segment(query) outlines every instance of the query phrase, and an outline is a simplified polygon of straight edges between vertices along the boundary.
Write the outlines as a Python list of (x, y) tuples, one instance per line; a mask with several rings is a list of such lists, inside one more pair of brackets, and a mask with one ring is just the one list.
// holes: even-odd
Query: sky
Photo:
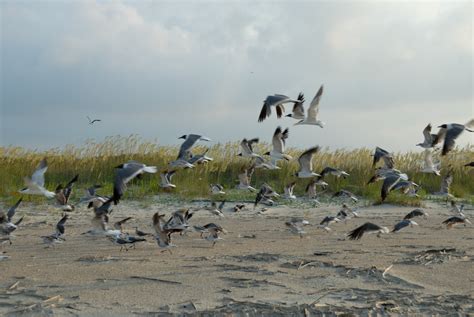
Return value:
[[(171, 1), (0, 1), (1, 34), (0, 61), (0, 146), (11, 145), (42, 149), (82, 143), (87, 139), (103, 140), (106, 136), (138, 134), (142, 138), (166, 145), (180, 144), (179, 136), (190, 133), (206, 135), (218, 143), (256, 137), (269, 142), (276, 127), (290, 128), (289, 146), (301, 148), (318, 145), (334, 149), (379, 146), (394, 151), (418, 150), (415, 144), (422, 141), (422, 130), (430, 122), (435, 126), (450, 122), (465, 123), (474, 116), (473, 89), (473, 1), (279, 1), (241, 2)], [(256, 122), (266, 95), (278, 93), (295, 98), (300, 91), (304, 93), (308, 104), (323, 83), (324, 87), (319, 116), (327, 125), (322, 129), (316, 126), (292, 126), (296, 121), (290, 118), (277, 119), (275, 115), (261, 123)], [(474, 133), (464, 133), (458, 140), (461, 145), (474, 143)], [(103, 120), (89, 126), (87, 116)]]

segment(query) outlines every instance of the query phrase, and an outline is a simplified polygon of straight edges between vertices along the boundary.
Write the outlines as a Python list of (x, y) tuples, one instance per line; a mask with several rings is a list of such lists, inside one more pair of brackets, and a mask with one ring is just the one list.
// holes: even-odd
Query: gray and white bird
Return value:
[(204, 164), (210, 162), (214, 159), (206, 155), (208, 153), (209, 149), (208, 147), (203, 153), (194, 155), (191, 151), (186, 152), (187, 154), (187, 160), (189, 164), (194, 165)]
[(395, 176), (400, 177), (404, 180), (408, 180), (409, 179), (408, 175), (396, 169), (389, 168), (383, 167), (379, 167), (375, 169), (374, 177), (373, 175), (367, 184), (370, 184), (376, 182), (380, 180), (384, 180), (386, 178), (390, 176)]
[(439, 191), (435, 193), (435, 195), (447, 197), (445, 198), (451, 198), (455, 197), (450, 193), (450, 187), (453, 181), (453, 170), (454, 169), (450, 168), (447, 173), (447, 174), (443, 176), (441, 182)]
[(413, 210), (404, 217), (404, 220), (408, 220), (417, 217), (422, 217), (426, 218), (428, 215), (428, 213), (421, 209), (417, 209), (419, 208)]
[(44, 186), (45, 186), (45, 179), (44, 175), (48, 168), (47, 161), (45, 157), (39, 164), (34, 172), (31, 177), (25, 177), (24, 179), (26, 187), (18, 191), (23, 194), (42, 195), (48, 198), (52, 198), (55, 197), (55, 193), (47, 190)]
[(352, 200), (354, 202), (358, 202), (358, 198), (351, 192), (347, 190), (343, 189), (334, 194), (333, 197), (340, 198), (346, 199), (345, 198)]
[(59, 221), (56, 225), (56, 232), (48, 236), (42, 236), (43, 242), (49, 246), (53, 246), (56, 244), (64, 242), (65, 240), (64, 236), (65, 232), (65, 224), (68, 218), (69, 218), (67, 214), (65, 214)]
[(443, 156), (447, 154), (454, 149), (455, 144), (455, 140), (465, 131), (474, 132), (473, 127), (474, 129), (474, 119), (472, 119), (464, 125), (456, 123), (444, 124), (439, 126), (440, 129), (437, 135), (439, 140), (444, 140), (442, 151), (441, 155)]
[(124, 231), (124, 224), (131, 219), (133, 218), (131, 217), (127, 217), (114, 223), (114, 229), (117, 230), (118, 230), (123, 233)]
[(103, 203), (107, 201), (108, 197), (101, 196), (97, 194), (97, 190), (101, 188), (102, 188), (102, 186), (97, 184), (85, 189), (85, 196), (81, 197), (79, 201), (79, 204), (84, 203), (89, 203), (97, 201), (97, 203)]
[(416, 191), (415, 187), (419, 187), (417, 184), (409, 180), (405, 180), (401, 177), (396, 175), (392, 175), (384, 179), (384, 181), (381, 190), (381, 201), (384, 202), (390, 192), (396, 190), (402, 190), (403, 193), (410, 196), (416, 196)]
[(225, 194), (224, 190), (223, 192), (224, 187), (222, 185), (218, 184), (211, 184), (210, 187), (210, 193), (213, 195), (218, 195)]
[(303, 238), (303, 236), (306, 232), (304, 231), (303, 227), (310, 224), (307, 220), (295, 218), (293, 218), (289, 221), (285, 222), (285, 226), (289, 229), (291, 233), (296, 234), (300, 236), (300, 238)]
[(315, 96), (311, 102), (309, 107), (308, 108), (306, 117), (294, 124), (297, 125), (316, 125), (322, 128), (325, 126), (325, 123), (317, 118), (318, 117), (319, 109), (319, 104), (323, 91), (323, 85), (321, 85)]
[(294, 194), (294, 188), (296, 185), (296, 181), (294, 181), (288, 184), (284, 187), (284, 193), (282, 196), (282, 198), (289, 199), (293, 200), (297, 198), (296, 197)]
[(392, 230), (392, 232), (398, 232), (404, 228), (408, 227), (409, 226), (418, 226), (418, 224), (416, 222), (409, 219), (404, 219), (402, 220), (396, 224)]
[(221, 226), (213, 224), (209, 224), (205, 226), (207, 231), (208, 231), (208, 234), (204, 239), (208, 241), (212, 242), (212, 247), (214, 247), (218, 240), (224, 240), (218, 235), (221, 233), (226, 233), (226, 230), (221, 227)]
[(379, 226), (379, 225), (368, 222), (366, 222), (366, 223), (349, 232), (348, 236), (350, 240), (359, 240), (365, 234), (372, 234), (376, 233), (378, 238), (382, 233), (386, 234), (390, 232), (388, 228), (386, 227)]
[(315, 200), (319, 203), (317, 200), (318, 193), (317, 192), (317, 186), (322, 186), (320, 187), (325, 188), (329, 185), (320, 178), (314, 178), (310, 180), (305, 189), (305, 192), (308, 198), (311, 199)]
[(349, 176), (350, 176), (350, 174), (340, 169), (335, 168), (331, 167), (325, 167), (320, 173), (321, 176), (324, 177), (327, 175), (332, 175), (337, 177), (338, 178), (340, 177), (345, 178)]
[(208, 233), (210, 233), (210, 229), (212, 232), (213, 230), (224, 233), (225, 235), (227, 232), (227, 231), (219, 225), (218, 225), (214, 223), (209, 223), (203, 226), (195, 226), (193, 227), (195, 231), (200, 233), (201, 238), (203, 238), (203, 234)]
[(267, 96), (267, 97), (264, 101), (261, 111), (258, 118), (258, 122), (263, 122), (266, 118), (270, 116), (272, 111), (270, 108), (275, 107), (277, 115), (277, 118), (281, 118), (285, 110), (284, 108), (284, 104), (287, 103), (298, 103), (299, 101), (300, 100), (295, 100), (285, 95), (276, 94), (272, 96)]
[(276, 170), (281, 168), (280, 167), (276, 165), (276, 160), (274, 159), (269, 160), (271, 161), (267, 161), (262, 157), (254, 157), (254, 167), (257, 168), (272, 170)]
[(305, 100), (304, 98), (304, 94), (301, 92), (300, 92), (297, 99), (298, 101), (299, 102), (295, 102), (291, 114), (286, 115), (286, 117), (288, 117), (299, 120), (303, 120), (306, 118), (304, 109), (303, 104)]
[(432, 127), (431, 123), (424, 128), (423, 132), (424, 140), (422, 143), (419, 143), (415, 146), (419, 146), (423, 148), (428, 149), (435, 147), (439, 142), (439, 139), (437, 134), (431, 134)]
[(21, 197), (12, 207), (10, 207), (6, 215), (4, 212), (0, 212), (0, 241), (4, 242), (9, 241), (10, 244), (12, 244), (10, 237), (10, 234), (16, 230), (18, 226), (22, 221), (23, 217), (19, 219), (14, 223), (13, 224), (12, 220), (15, 214), (16, 210), (22, 201)]
[(474, 161), (470, 162), (464, 165), (464, 167), (474, 167)]
[(431, 173), (440, 176), (440, 166), (441, 162), (439, 161), (434, 162), (433, 158), (432, 153), (430, 149), (425, 149), (424, 154), (424, 162), (423, 166), (421, 170), (422, 173)]
[(273, 159), (277, 161), (283, 159), (288, 161), (292, 159), (293, 158), (289, 155), (285, 154), (286, 139), (288, 138), (289, 134), (289, 130), (287, 127), (283, 132), (281, 128), (281, 127), (277, 127), (273, 135), (272, 142), (272, 150), (269, 152), (267, 152), (263, 155), (268, 155)]
[(169, 163), (169, 166), (173, 168), (191, 168), (195, 166), (188, 162), (189, 158), (189, 153), (194, 145), (199, 141), (211, 141), (211, 139), (207, 137), (201, 135), (193, 134), (184, 135), (179, 138), (186, 140), (181, 144), (177, 159)]
[(126, 185), (132, 180), (136, 177), (140, 177), (143, 173), (156, 173), (158, 169), (154, 166), (148, 166), (142, 163), (133, 160), (119, 165), (115, 167), (116, 171), (115, 180), (114, 179), (113, 197), (114, 203), (117, 204), (123, 195), (127, 187)]
[(342, 220), (349, 219), (352, 217), (358, 218), (359, 216), (359, 215), (355, 208), (350, 208), (347, 204), (343, 203), (341, 208), (337, 215), (335, 216)]
[(176, 172), (177, 171), (173, 170), (171, 171), (164, 171), (160, 173), (160, 187), (163, 188), (176, 188), (176, 185), (175, 185), (171, 183), (172, 179), (172, 178)]
[(253, 166), (249, 168), (245, 168), (238, 176), (239, 180), (239, 184), (236, 187), (237, 189), (242, 190), (248, 190), (252, 192), (256, 192), (256, 189), (250, 185), (252, 176), (255, 169), (255, 167)]
[(331, 228), (329, 228), (330, 225), (341, 221), (341, 219), (337, 217), (333, 216), (326, 216), (320, 223), (320, 227), (326, 230), (327, 231), (331, 231)]
[(257, 194), (254, 205), (254, 210), (258, 204), (261, 203), (272, 206), (274, 203), (272, 199), (270, 198), (275, 197), (279, 197), (280, 195), (272, 189), (272, 187), (267, 184), (263, 184), (260, 189), (260, 190)]
[(394, 168), (394, 161), (392, 155), (387, 151), (377, 146), (373, 155), (373, 162), (372, 166), (374, 167), (380, 160), (381, 159), (383, 159), (385, 166), (385, 168), (392, 169)]
[(78, 179), (78, 175), (74, 175), (76, 176), (68, 182), (64, 188), (61, 183), (57, 187), (55, 191), (56, 204), (64, 211), (71, 211), (75, 209), (74, 205), (70, 204), (69, 205), (69, 200), (70, 196), (72, 193), (72, 189), (74, 184)]
[(301, 178), (309, 178), (322, 176), (313, 171), (313, 167), (312, 160), (315, 154), (319, 151), (320, 147), (316, 146), (309, 149), (302, 153), (298, 159), (299, 166), (299, 170), (295, 175), (296, 177)]
[(142, 237), (136, 237), (129, 234), (123, 233), (119, 235), (112, 235), (108, 236), (109, 239), (116, 244), (120, 246), (120, 251), (124, 250), (127, 251), (131, 248), (135, 248), (136, 243), (146, 241), (146, 239)]
[(455, 214), (456, 215), (461, 217), (465, 217), (464, 213), (463, 212), (464, 208), (464, 204), (462, 204), (458, 205), (454, 200), (451, 200), (451, 208), (450, 212)]
[(253, 151), (253, 145), (259, 142), (259, 138), (255, 138), (247, 140), (245, 137), (240, 143), (241, 151), (238, 155), (238, 156), (256, 158), (261, 157), (261, 156)]
[(153, 216), (152, 220), (153, 222), (153, 227), (155, 231), (155, 240), (156, 240), (159, 247), (163, 249), (161, 252), (169, 251), (171, 255), (172, 254), (171, 249), (172, 248), (177, 246), (173, 244), (171, 242), (171, 235), (172, 231), (163, 228), (164, 226), (164, 221), (163, 219), (164, 215), (160, 215), (157, 211)]
[(457, 225), (464, 224), (465, 227), (468, 224), (472, 224), (467, 218), (459, 216), (454, 216), (452, 217), (451, 217), (442, 222), (443, 225), (444, 223), (447, 227), (447, 229), (450, 229)]
[(226, 202), (224, 199), (218, 206), (214, 200), (211, 204), (211, 206), (207, 206), (205, 209), (211, 212), (211, 213), (220, 217), (224, 217), (224, 215), (222, 211)]

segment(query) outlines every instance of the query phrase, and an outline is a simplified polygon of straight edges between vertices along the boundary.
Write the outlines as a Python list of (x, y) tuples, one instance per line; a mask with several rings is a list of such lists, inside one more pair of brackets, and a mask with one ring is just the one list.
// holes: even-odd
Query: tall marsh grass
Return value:
[[(112, 182), (114, 175), (114, 167), (129, 160), (135, 160), (164, 169), (171, 160), (175, 159), (178, 152), (178, 146), (162, 146), (142, 140), (136, 134), (128, 137), (109, 137), (100, 143), (90, 140), (81, 146), (69, 146), (42, 151), (30, 150), (19, 147), (0, 147), (0, 195), (2, 199), (14, 200), (19, 196), (18, 190), (23, 187), (23, 178), (30, 175), (42, 158), (47, 157), (49, 166), (46, 176), (46, 187), (52, 191), (60, 183), (64, 184), (76, 174), (80, 174), (77, 188), (85, 188), (93, 184), (103, 184), (102, 194), (110, 194), (112, 190)], [(210, 183), (221, 183), (227, 190), (235, 188), (237, 176), (243, 168), (250, 165), (249, 160), (236, 156), (239, 152), (239, 142), (211, 145), (208, 155), (214, 158), (213, 162), (200, 165), (193, 169), (178, 171), (172, 181), (178, 186), (173, 192), (177, 197), (184, 198), (207, 197)], [(351, 150), (334, 150), (322, 149), (313, 160), (315, 170), (319, 171), (326, 166), (338, 167), (345, 170), (351, 175), (346, 179), (339, 179), (329, 176), (327, 181), (330, 185), (328, 191), (333, 192), (343, 188), (370, 199), (376, 200), (380, 192), (380, 183), (367, 186), (367, 181), (372, 175), (372, 149), (363, 148)], [(455, 196), (471, 199), (474, 194), (474, 169), (462, 166), (468, 162), (474, 161), (474, 145), (457, 149), (442, 159), (442, 174), (446, 172), (449, 165), (454, 169), (454, 181), (451, 189)], [(432, 193), (439, 190), (441, 178), (431, 174), (424, 174), (419, 172), (424, 153), (420, 151), (395, 154), (396, 168), (406, 173), (423, 188), (422, 193)], [(251, 183), (258, 188), (264, 181), (282, 191), (284, 185), (295, 179), (293, 175), (297, 171), (298, 165), (295, 159), (288, 163), (280, 163), (281, 170), (256, 170)], [(140, 180), (133, 181), (124, 198), (137, 198), (166, 192), (159, 185), (159, 175), (146, 175)], [(308, 180), (298, 180), (296, 190), (297, 194), (302, 195)], [(303, 149), (290, 148), (287, 152), (296, 159)], [(261, 154), (270, 147), (266, 144), (259, 144), (255, 150)], [(202, 144), (193, 149), (194, 154), (206, 150)], [(29, 197), (25, 199), (33, 200), (42, 198)]]

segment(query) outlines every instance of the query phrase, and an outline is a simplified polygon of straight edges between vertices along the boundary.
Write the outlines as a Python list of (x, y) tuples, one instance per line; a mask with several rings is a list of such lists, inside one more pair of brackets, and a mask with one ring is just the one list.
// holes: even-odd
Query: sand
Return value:
[[(238, 214), (226, 210), (224, 219), (199, 210), (191, 220), (191, 224), (200, 225), (215, 221), (229, 232), (214, 246), (193, 231), (183, 236), (175, 235), (173, 241), (177, 246), (171, 253), (162, 253), (152, 238), (128, 251), (123, 251), (106, 238), (80, 235), (90, 228), (91, 212), (81, 207), (70, 213), (71, 218), (66, 225), (66, 242), (53, 248), (46, 248), (39, 236), (52, 233), (61, 213), (47, 206), (22, 205), (18, 214), (25, 214), (25, 221), (15, 233), (12, 245), (5, 244), (1, 247), (0, 314), (8, 316), (70, 316), (175, 315), (267, 316), (396, 315), (418, 314), (459, 315), (474, 314), (474, 226), (462, 226), (448, 230), (440, 225), (451, 214), (445, 205), (426, 202), (427, 219), (417, 218), (419, 226), (406, 229), (396, 234), (364, 236), (359, 242), (345, 239), (348, 231), (367, 221), (391, 227), (413, 208), (390, 206), (372, 206), (359, 208), (360, 218), (332, 225), (333, 231), (327, 232), (316, 226), (325, 215), (336, 214), (339, 208), (337, 204), (315, 208), (277, 206), (259, 214), (250, 207)], [(177, 206), (154, 203), (146, 207), (137, 202), (122, 202), (111, 215), (111, 223), (127, 216), (134, 217), (125, 227), (132, 233), (134, 225), (151, 233), (151, 217), (155, 211), (171, 213)], [(307, 234), (301, 239), (287, 230), (283, 223), (293, 216), (303, 217), (315, 225), (306, 227)], [(200, 204), (187, 204), (194, 209)], [(390, 270), (383, 276), (383, 271), (390, 266)]]

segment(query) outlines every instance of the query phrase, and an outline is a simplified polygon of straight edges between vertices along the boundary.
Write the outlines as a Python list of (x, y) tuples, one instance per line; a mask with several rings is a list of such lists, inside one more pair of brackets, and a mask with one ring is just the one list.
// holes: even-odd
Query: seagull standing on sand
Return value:
[(128, 183), (136, 177), (140, 177), (143, 173), (156, 173), (158, 169), (154, 166), (148, 166), (142, 163), (135, 161), (128, 161), (127, 163), (121, 164), (115, 167), (116, 169), (116, 174), (114, 182), (114, 191), (113, 195), (114, 203), (117, 204), (121, 198), (125, 191)]
[(380, 237), (380, 234), (385, 233), (385, 234), (389, 233), (389, 229), (386, 227), (382, 227), (378, 225), (368, 222), (364, 224), (348, 233), (348, 236), (350, 240), (359, 240), (365, 234), (370, 234), (377, 233), (377, 237)]
[(317, 118), (319, 111), (319, 104), (323, 91), (323, 86), (321, 86), (312, 101), (307, 111), (307, 116), (296, 123), (294, 124), (297, 125), (316, 125), (322, 128), (323, 128), (325, 124), (324, 122), (317, 119)]
[(321, 176), (313, 171), (313, 167), (312, 162), (313, 156), (320, 150), (319, 146), (316, 146), (309, 149), (302, 153), (298, 159), (299, 166), (300, 168), (296, 175), (299, 178), (311, 178), (317, 176), (315, 177)]
[(18, 191), (23, 194), (42, 195), (48, 198), (52, 198), (55, 197), (55, 193), (47, 190), (44, 186), (45, 182), (45, 178), (44, 175), (48, 168), (46, 159), (43, 159), (38, 166), (31, 177), (25, 177), (25, 183), (26, 187)]
[(440, 129), (437, 136), (439, 140), (444, 139), (442, 150), (442, 157), (448, 153), (453, 150), (455, 145), (455, 141), (465, 130), (469, 132), (474, 132), (473, 127), (474, 129), (474, 119), (472, 119), (464, 125), (456, 123), (446, 124), (439, 126)]
[(294, 100), (284, 95), (282, 95), (276, 94), (272, 96), (267, 96), (262, 107), (258, 120), (258, 122), (262, 122), (268, 117), (271, 115), (271, 107), (275, 107), (276, 109), (277, 117), (280, 118), (283, 114), (285, 110), (284, 108), (284, 104), (287, 103), (297, 103), (301, 101), (297, 100)]
[(277, 128), (274, 133), (272, 140), (272, 144), (273, 148), (270, 152), (265, 153), (265, 155), (269, 155), (271, 158), (275, 160), (279, 160), (283, 159), (288, 161), (292, 159), (292, 157), (291, 156), (284, 153), (285, 151), (286, 139), (288, 138), (289, 134), (289, 130), (287, 127), (283, 132), (281, 128), (282, 127), (277, 127)]

